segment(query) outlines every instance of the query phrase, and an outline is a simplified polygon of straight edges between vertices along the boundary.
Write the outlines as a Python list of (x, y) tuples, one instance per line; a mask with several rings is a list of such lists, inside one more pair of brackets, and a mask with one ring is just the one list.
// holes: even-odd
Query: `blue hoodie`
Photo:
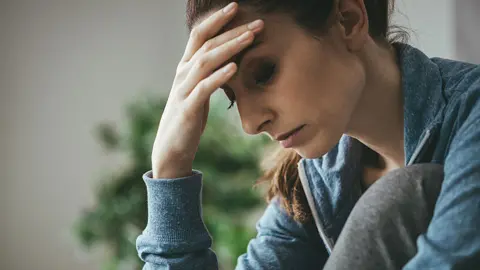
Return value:
[[(419, 236), (417, 242), (418, 252), (402, 269), (458, 269), (475, 266), (480, 267), (480, 66), (461, 62), (437, 58), (430, 59), (420, 51), (406, 44), (395, 44), (399, 57), (402, 75), (402, 85), (404, 100), (404, 145), (406, 165), (417, 163), (432, 163), (443, 164), (445, 176), (430, 225), (425, 233)], [(359, 141), (344, 135), (336, 146), (324, 156), (314, 159), (302, 159), (298, 164), (300, 178), (314, 219), (305, 225), (295, 221), (280, 206), (278, 198), (273, 199), (256, 225), (257, 236), (249, 242), (247, 252), (238, 258), (236, 269), (319, 269), (323, 267), (354, 205), (362, 194), (361, 185), (363, 170), (361, 163), (363, 145)], [(202, 172), (194, 171), (192, 176), (178, 179), (152, 179), (149, 171), (143, 177), (148, 191), (148, 225), (137, 239), (137, 248), (141, 259), (145, 261), (144, 269), (218, 269), (217, 258), (211, 247), (212, 240), (202, 220), (201, 198)]]

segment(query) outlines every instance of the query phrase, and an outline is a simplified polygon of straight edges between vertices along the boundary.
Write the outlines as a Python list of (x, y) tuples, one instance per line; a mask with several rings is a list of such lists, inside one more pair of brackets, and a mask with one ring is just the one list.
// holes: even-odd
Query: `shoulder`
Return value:
[(454, 131), (462, 126), (469, 125), (474, 122), (477, 122), (480, 117), (480, 65), (440, 58), (432, 58), (431, 60), (437, 65), (441, 75), (442, 83), (442, 93), (446, 102), (446, 107), (444, 113), (445, 120), (451, 122)]
[(480, 65), (447, 59), (439, 58), (434, 58), (430, 59), (438, 66), (441, 75), (444, 93), (447, 100), (462, 96), (463, 99), (477, 98), (480, 90)]

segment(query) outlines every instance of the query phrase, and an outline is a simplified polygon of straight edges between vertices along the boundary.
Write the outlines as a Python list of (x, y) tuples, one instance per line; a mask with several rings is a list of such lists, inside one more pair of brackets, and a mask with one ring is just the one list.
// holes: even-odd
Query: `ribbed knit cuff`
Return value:
[(202, 200), (201, 196), (202, 186), (202, 172), (194, 170), (191, 176), (172, 179), (153, 179), (151, 170), (142, 176), (147, 186), (148, 210), (148, 223), (144, 233), (154, 237), (162, 242), (171, 244), (192, 243), (197, 243), (207, 241), (212, 241), (206, 229), (202, 219), (202, 210), (201, 206)]

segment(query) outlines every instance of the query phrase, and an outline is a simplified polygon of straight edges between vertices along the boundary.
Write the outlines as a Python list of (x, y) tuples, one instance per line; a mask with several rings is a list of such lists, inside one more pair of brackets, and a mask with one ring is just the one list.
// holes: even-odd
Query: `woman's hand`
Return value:
[(175, 77), (166, 106), (160, 121), (152, 152), (152, 169), (154, 178), (177, 178), (191, 175), (193, 161), (199, 145), (201, 135), (204, 131), (208, 115), (210, 95), (228, 81), (238, 69), (234, 62), (226, 63), (232, 57), (250, 45), (254, 39), (254, 34), (262, 30), (263, 22), (258, 20), (247, 25), (243, 25), (217, 36), (215, 36), (234, 16), (238, 8), (237, 3), (232, 3), (225, 8), (216, 12), (202, 22), (191, 31), (190, 37), (183, 56), (177, 68)]

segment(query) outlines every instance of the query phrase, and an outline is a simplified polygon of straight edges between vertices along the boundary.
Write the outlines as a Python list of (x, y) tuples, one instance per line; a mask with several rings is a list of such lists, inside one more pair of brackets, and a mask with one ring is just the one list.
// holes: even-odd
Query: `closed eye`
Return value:
[(263, 62), (253, 74), (254, 81), (255, 85), (262, 86), (264, 86), (268, 84), (272, 79), (274, 75), (276, 69), (276, 65), (272, 62), (268, 61), (264, 62)]
[[(253, 83), (256, 86), (264, 87), (271, 83), (273, 79), (276, 72), (276, 65), (273, 61), (267, 60), (261, 62), (254, 70), (251, 77), (252, 77)], [(231, 88), (225, 85), (221, 87), (224, 91), (227, 97), (230, 101), (230, 106), (226, 109), (230, 109), (234, 106), (236, 99), (235, 94)], [(247, 85), (251, 85), (249, 82)]]

